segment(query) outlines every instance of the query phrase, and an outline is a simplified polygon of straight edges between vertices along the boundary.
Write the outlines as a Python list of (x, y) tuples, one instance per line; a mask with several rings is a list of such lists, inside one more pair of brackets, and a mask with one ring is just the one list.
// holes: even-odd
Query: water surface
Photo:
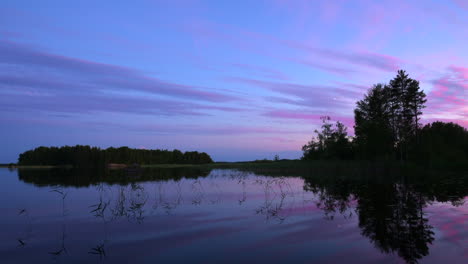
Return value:
[(468, 178), (466, 174), (426, 175), (415, 177), (391, 176), (345, 176), (297, 173), (293, 176), (280, 172), (254, 172), (234, 170), (150, 169), (139, 171), (16, 170), (0, 169), (1, 186), (0, 251), (1, 263), (270, 263), (468, 263)]

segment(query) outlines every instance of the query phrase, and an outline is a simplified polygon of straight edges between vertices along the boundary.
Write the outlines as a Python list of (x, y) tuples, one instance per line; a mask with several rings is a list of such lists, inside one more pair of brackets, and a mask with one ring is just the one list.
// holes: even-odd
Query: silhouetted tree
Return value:
[(348, 159), (352, 157), (351, 144), (347, 136), (347, 127), (338, 120), (334, 126), (330, 121), (331, 120), (329, 116), (321, 116), (322, 124), (322, 131), (315, 130), (316, 135), (308, 144), (304, 145), (302, 149), (304, 153), (302, 159), (304, 160), (327, 159)]
[(425, 106), (426, 100), (424, 91), (420, 90), (419, 82), (413, 79), (409, 78), (407, 73), (403, 70), (399, 70), (397, 76), (391, 80), (388, 86), (389, 92), (389, 99), (390, 108), (392, 131), (394, 135), (395, 142), (400, 154), (399, 156), (400, 160), (407, 159), (409, 142), (413, 140), (416, 136), (419, 128), (419, 117), (422, 113), (422, 110)]
[(399, 70), (397, 76), (390, 81), (389, 85), (377, 84), (366, 94), (364, 99), (357, 102), (355, 112), (355, 142), (361, 158), (371, 159), (380, 158), (389, 159), (393, 157), (397, 157), (401, 160), (408, 159), (409, 151), (414, 145), (418, 143), (419, 120), (426, 102), (424, 91), (420, 89), (419, 82), (413, 79), (409, 78), (405, 71)]
[(363, 100), (357, 102), (354, 112), (355, 116), (355, 136), (354, 140), (357, 147), (357, 152), (360, 158), (373, 159), (383, 158), (388, 159), (392, 156), (394, 144), (394, 138), (392, 126), (392, 116), (390, 98), (390, 91), (388, 87), (382, 84), (377, 84), (366, 94)]

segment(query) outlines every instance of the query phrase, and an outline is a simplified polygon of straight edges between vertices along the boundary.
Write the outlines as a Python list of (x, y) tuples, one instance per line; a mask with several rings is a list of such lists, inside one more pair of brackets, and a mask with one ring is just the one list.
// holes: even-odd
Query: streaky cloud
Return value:
[[(87, 90), (118, 90), (126, 92), (143, 92), (158, 95), (169, 96), (186, 99), (190, 99), (211, 102), (225, 102), (237, 100), (238, 98), (234, 96), (209, 90), (194, 86), (179, 84), (163, 81), (153, 77), (149, 77), (137, 70), (126, 67), (84, 60), (43, 52), (29, 46), (13, 42), (0, 40), (0, 64), (7, 65), (20, 66), (29, 70), (29, 73), (33, 73), (39, 70), (51, 75), (50, 78), (43, 76), (35, 76), (40, 80), (26, 80), (38, 84), (44, 79), (55, 79), (59, 77), (63, 78), (63, 81), (71, 84), (60, 88), (67, 89), (73, 88), (79, 85)], [(13, 68), (10, 73), (2, 74), (1, 78), (9, 78), (10, 85), (21, 85), (21, 82), (26, 81), (23, 76), (15, 79)], [(51, 87), (59, 88), (55, 80)], [(47, 89), (43, 84), (40, 88)]]
[[(291, 49), (302, 51), (307, 55), (314, 55), (328, 62), (332, 61), (338, 64), (346, 63), (350, 65), (361, 66), (387, 72), (393, 72), (400, 68), (403, 63), (403, 61), (396, 57), (369, 51), (343, 50), (339, 50), (316, 45), (311, 45), (305, 42), (288, 40), (269, 35), (238, 28), (237, 27), (205, 21), (198, 21), (185, 28), (198, 39), (202, 39), (207, 38), (225, 42), (225, 44), (236, 48), (271, 57), (286, 60), (291, 60), (291, 57), (284, 57), (273, 52), (267, 50), (263, 44), (267, 43), (273, 47), (288, 47)], [(309, 63), (309, 65), (329, 72), (342, 74), (348, 71), (341, 66), (328, 66), (319, 64)], [(299, 63), (304, 64), (304, 59), (294, 59)]]
[(312, 108), (327, 108), (334, 107), (349, 106), (348, 98), (358, 98), (361, 96), (361, 92), (354, 86), (349, 86), (349, 88), (345, 88), (336, 86), (322, 85), (309, 85), (287, 82), (280, 82), (268, 81), (246, 78), (227, 78), (228, 81), (243, 83), (256, 87), (260, 87), (270, 91), (296, 98), (296, 99), (274, 96), (267, 96), (266, 98), (271, 101)]
[(246, 111), (241, 108), (199, 104), (191, 102), (183, 102), (172, 100), (153, 98), (145, 98), (132, 96), (104, 95), (51, 95), (43, 96), (11, 94), (9, 96), (0, 96), (0, 110), (12, 112), (24, 112), (27, 110), (34, 112), (64, 113), (85, 114), (91, 114), (100, 112), (115, 113), (126, 113), (133, 114), (156, 115), (174, 116), (181, 115), (192, 115), (196, 116), (207, 115), (214, 110), (228, 112), (235, 112)]

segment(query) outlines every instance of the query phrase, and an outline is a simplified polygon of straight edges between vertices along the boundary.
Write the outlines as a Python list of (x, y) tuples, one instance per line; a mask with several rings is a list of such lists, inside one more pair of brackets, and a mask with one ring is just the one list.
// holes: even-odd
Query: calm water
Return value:
[(103, 173), (78, 171), (36, 170), (16, 170), (0, 169), (1, 192), (0, 245), (0, 263), (287, 263), (468, 263), (468, 175), (458, 175), (403, 177), (368, 177), (317, 175), (286, 176), (279, 172), (266, 174), (232, 170), (195, 171), (189, 170), (148, 170), (137, 172), (116, 171)]

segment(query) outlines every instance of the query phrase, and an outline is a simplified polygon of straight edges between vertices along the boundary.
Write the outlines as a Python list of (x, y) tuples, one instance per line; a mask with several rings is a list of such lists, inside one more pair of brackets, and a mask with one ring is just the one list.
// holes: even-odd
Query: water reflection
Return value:
[(147, 169), (129, 172), (125, 170), (84, 170), (62, 169), (18, 169), (18, 175), (19, 179), (27, 183), (31, 183), (39, 187), (48, 186), (77, 187), (83, 187), (96, 186), (104, 183), (112, 185), (114, 184), (127, 185), (136, 182), (161, 181), (169, 181), (167, 180), (177, 181), (183, 179), (196, 179), (200, 177), (205, 177), (209, 175), (210, 170), (205, 170), (189, 168), (174, 168), (172, 169), (158, 168)]
[[(163, 215), (170, 216), (179, 212), (190, 212), (194, 214), (197, 209), (204, 210), (206, 206), (214, 206), (220, 211), (225, 207), (224, 203), (234, 200), (239, 207), (246, 207), (255, 215), (261, 216), (265, 223), (284, 224), (291, 218), (297, 217), (297, 211), (319, 209), (324, 219), (335, 222), (338, 216), (343, 221), (356, 221), (361, 235), (370, 241), (380, 252), (390, 255), (396, 254), (407, 263), (416, 263), (430, 254), (431, 244), (437, 243), (435, 230), (425, 209), (437, 202), (448, 202), (455, 207), (464, 206), (465, 198), (468, 194), (468, 177), (467, 173), (444, 174), (432, 172), (410, 172), (385, 170), (379, 171), (372, 170), (349, 173), (341, 173), (337, 171), (323, 171), (291, 172), (295, 177), (288, 177), (288, 172), (262, 171), (262, 175), (247, 171), (231, 170), (193, 170), (185, 169), (150, 169), (129, 175), (122, 171), (109, 171), (95, 172), (48, 170), (18, 170), (19, 180), (39, 186), (51, 188), (50, 192), (57, 194), (57, 200), (61, 202), (63, 225), (57, 249), (47, 252), (55, 257), (68, 254), (66, 245), (67, 187), (78, 187), (95, 188), (98, 195), (96, 200), (88, 206), (88, 214), (98, 220), (101, 226), (98, 230), (102, 233), (96, 236), (87, 253), (105, 259), (108, 254), (108, 244), (113, 242), (112, 233), (108, 231), (108, 223), (124, 221), (133, 224), (141, 225), (147, 221), (152, 222), (154, 216)], [(31, 228), (31, 221), (25, 223), (26, 231), (17, 239), (20, 248), (28, 244), (28, 233)], [(18, 217), (29, 218), (28, 208), (19, 210)], [(204, 224), (215, 224), (217, 220), (205, 220)], [(234, 211), (228, 219), (237, 219)], [(232, 209), (232, 205), (225, 205)], [(460, 256), (461, 260), (467, 256)]]
[[(366, 175), (361, 178), (348, 177), (335, 179), (334, 181), (305, 178), (305, 188), (317, 194), (319, 198), (318, 207), (322, 209), (328, 218), (333, 219), (335, 213), (339, 213), (346, 217), (352, 216), (352, 210), (358, 215), (361, 234), (370, 239), (374, 245), (384, 253), (396, 253), (408, 263), (417, 263), (419, 259), (429, 254), (429, 246), (434, 240), (434, 232), (424, 211), (425, 207), (434, 202), (445, 202), (450, 201), (453, 206), (460, 206), (464, 204), (464, 199), (468, 194), (467, 176), (459, 175), (421, 174), (410, 174), (397, 177), (386, 175), (387, 178), (373, 179)], [(436, 185), (438, 190), (434, 191)]]

